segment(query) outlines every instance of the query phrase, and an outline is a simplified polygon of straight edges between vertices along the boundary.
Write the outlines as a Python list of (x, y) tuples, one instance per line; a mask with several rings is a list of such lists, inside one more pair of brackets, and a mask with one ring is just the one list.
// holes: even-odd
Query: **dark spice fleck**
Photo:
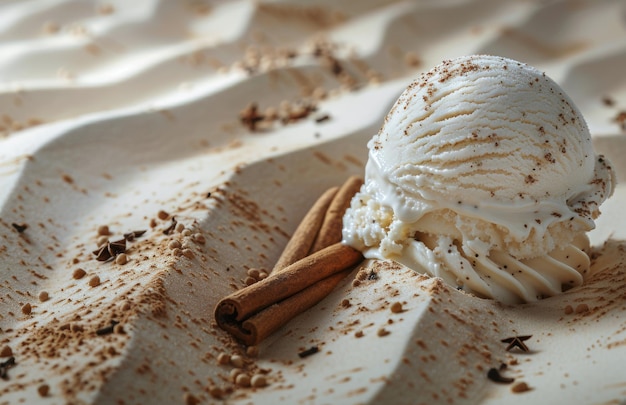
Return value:
[(300, 358), (304, 358), (310, 356), (319, 352), (319, 348), (317, 346), (313, 346), (308, 349), (298, 353), (298, 355)]
[(606, 96), (602, 98), (602, 100), (603, 104), (610, 107), (615, 105), (615, 102), (611, 97), (607, 96)]
[(374, 271), (370, 271), (367, 277), (368, 280), (378, 280), (378, 274)]
[(495, 368), (491, 368), (488, 370), (487, 377), (492, 381), (498, 383), (509, 384), (514, 382), (514, 378), (507, 377), (503, 377), (500, 373), (500, 370), (501, 370), (507, 367), (504, 363), (500, 368), (500, 369)]
[(16, 365), (15, 358), (12, 356), (5, 361), (1, 363), (0, 364), (0, 376), (3, 380), (7, 380), (8, 378), (8, 369), (9, 369)]
[(504, 339), (501, 340), (501, 342), (509, 344), (508, 345), (505, 350), (509, 351), (516, 347), (520, 349), (520, 350), (524, 352), (528, 352), (529, 350), (525, 343), (522, 343), (532, 337), (532, 335), (525, 335), (523, 336), (517, 336)]
[(616, 116), (614, 119), (615, 122), (621, 125), (621, 129), (626, 131), (626, 111), (620, 111)]
[(258, 107), (256, 103), (252, 103), (246, 108), (240, 112), (240, 119), (241, 123), (245, 126), (251, 131), (255, 131), (258, 122), (262, 121), (264, 119), (264, 115), (258, 113)]
[(12, 223), (12, 227), (19, 233), (21, 233), (25, 231), (28, 227), (28, 225), (23, 223), (22, 224)]
[(123, 235), (125, 240), (129, 241), (133, 241), (134, 239), (139, 237), (145, 234), (146, 230), (136, 230), (138, 231), (134, 231), (127, 233), (126, 233)]
[(316, 118), (315, 121), (316, 123), (320, 123), (326, 121), (330, 119), (330, 115), (326, 114), (325, 114)]
[(177, 223), (177, 219), (176, 221), (175, 217), (172, 217), (172, 222), (163, 232), (163, 234), (168, 235), (170, 235), (175, 230)]
[(120, 323), (119, 322), (114, 320), (112, 320), (109, 326), (99, 329), (96, 331), (96, 335), (101, 336), (113, 333), (115, 326)]

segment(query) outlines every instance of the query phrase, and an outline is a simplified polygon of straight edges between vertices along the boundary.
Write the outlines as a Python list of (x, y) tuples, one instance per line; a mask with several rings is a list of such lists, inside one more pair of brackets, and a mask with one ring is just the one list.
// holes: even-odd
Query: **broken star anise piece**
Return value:
[(129, 241), (133, 241), (134, 239), (139, 237), (143, 235), (146, 231), (147, 230), (137, 230), (135, 231), (129, 232), (124, 234), (123, 237), (124, 235), (125, 240)]
[(526, 335), (522, 336), (516, 336), (500, 340), (502, 341), (500, 342), (507, 343), (508, 345), (505, 350), (509, 351), (516, 347), (520, 349), (520, 350), (524, 352), (528, 352), (530, 350), (529, 349), (524, 342), (532, 337), (532, 335)]
[(107, 261), (112, 258), (116, 257), (117, 255), (126, 251), (126, 238), (111, 242), (106, 243), (92, 253), (96, 256), (96, 260), (101, 261)]

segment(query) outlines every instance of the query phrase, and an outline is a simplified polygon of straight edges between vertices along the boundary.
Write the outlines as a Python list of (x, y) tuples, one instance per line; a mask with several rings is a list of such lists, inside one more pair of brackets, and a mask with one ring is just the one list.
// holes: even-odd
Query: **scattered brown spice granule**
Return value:
[(41, 291), (38, 296), (38, 298), (40, 302), (44, 302), (48, 300), (49, 298), (49, 293), (45, 291)]
[(392, 313), (400, 313), (404, 311), (403, 308), (403, 306), (401, 302), (395, 302), (391, 305), (390, 309)]
[(267, 385), (267, 381), (266, 377), (262, 374), (254, 374), (250, 380), (250, 383), (252, 387), (257, 388), (265, 387)]
[(84, 330), (83, 326), (79, 324), (75, 323), (71, 323), (70, 328), (71, 331), (74, 332), (80, 332)]
[(567, 305), (564, 309), (564, 313), (567, 315), (572, 314), (574, 311), (573, 307), (571, 305)]
[(231, 365), (237, 368), (242, 368), (244, 365), (244, 360), (242, 356), (238, 355), (234, 355), (230, 357), (230, 361)]
[(355, 336), (356, 338), (360, 338), (364, 336), (364, 335), (363, 331), (360, 330), (355, 332)]
[(169, 218), (170, 214), (167, 212), (163, 210), (159, 210), (157, 214), (157, 217), (162, 220), (165, 220)]
[(180, 242), (181, 241), (175, 240), (171, 240), (168, 244), (168, 248), (171, 249), (176, 249), (176, 248), (180, 249), (182, 246)]
[(217, 363), (220, 365), (226, 365), (230, 363), (230, 355), (226, 354), (228, 353), (219, 353), (217, 357)]
[(206, 242), (206, 238), (200, 233), (195, 233), (194, 235), (193, 233), (192, 240), (195, 242), (199, 244), (205, 244)]
[(194, 395), (190, 393), (185, 393), (183, 397), (183, 398), (185, 405), (196, 405), (200, 403), (200, 400)]
[(179, 223), (176, 224), (175, 228), (175, 232), (180, 233), (181, 233), (186, 229), (184, 224), (179, 222)]
[(418, 67), (421, 63), (421, 61), (419, 57), (413, 52), (407, 52), (405, 55), (404, 59), (406, 64), (411, 67)]
[(251, 380), (250, 376), (244, 373), (240, 373), (235, 379), (235, 383), (237, 386), (244, 387), (250, 387), (251, 383)]
[(116, 334), (124, 334), (125, 332), (124, 328), (122, 324), (115, 324), (113, 328), (113, 332)]
[(124, 253), (120, 253), (122, 254), (117, 255), (115, 259), (115, 263), (119, 265), (123, 265), (127, 263), (128, 261), (128, 256)]
[(391, 332), (384, 328), (384, 327), (377, 330), (377, 336), (382, 337), (389, 335)]
[(222, 388), (213, 386), (209, 388), (209, 395), (214, 398), (217, 399), (221, 399), (224, 395), (224, 391)]
[(230, 379), (234, 382), (235, 382), (237, 377), (241, 374), (244, 373), (244, 370), (240, 368), (234, 368), (230, 371), (229, 375)]
[(0, 358), (9, 357), (11, 357), (13, 354), (11, 347), (7, 345), (5, 345), (0, 351)]
[(349, 299), (343, 299), (341, 302), (341, 306), (344, 308), (348, 308), (352, 305), (351, 304)]
[(97, 234), (101, 236), (111, 235), (110, 230), (108, 225), (102, 225), (97, 228)]
[(188, 258), (189, 259), (193, 259), (195, 256), (194, 252), (190, 249), (188, 248), (184, 248), (186, 249), (182, 249), (182, 255)]
[(259, 279), (258, 278), (260, 274), (260, 270), (255, 268), (252, 268), (247, 271), (247, 275), (255, 279)]
[(114, 6), (111, 4), (103, 4), (98, 7), (98, 13), (103, 15), (107, 15), (112, 14), (115, 10)]
[(259, 353), (259, 348), (256, 346), (248, 346), (246, 350), (246, 355), (250, 357), (257, 357)]
[(108, 243), (109, 242), (109, 238), (106, 236), (99, 236), (96, 241), (96, 245), (99, 247), (100, 247)]
[(258, 280), (256, 278), (252, 277), (247, 277), (244, 281), (244, 283), (248, 286), (249, 286), (257, 282)]
[(74, 270), (73, 274), (73, 278), (75, 279), (79, 279), (83, 278), (86, 274), (85, 270), (82, 269), (82, 268), (78, 268)]
[(32, 308), (31, 304), (29, 303), (25, 303), (21, 308), (21, 312), (26, 315), (27, 315), (31, 314)]
[(518, 382), (511, 387), (511, 391), (515, 393), (521, 393), (526, 392), (531, 390), (531, 389), (526, 382)]
[(152, 228), (155, 228), (157, 225), (157, 223), (155, 219), (153, 218), (151, 218), (149, 222), (149, 226)]
[(578, 315), (579, 314), (589, 311), (589, 308), (587, 304), (583, 303), (576, 306), (575, 311)]
[(44, 23), (42, 27), (42, 31), (47, 34), (52, 34), (57, 33), (60, 29), (59, 25), (57, 23), (50, 21), (48, 21)]
[(90, 287), (96, 287), (100, 285), (101, 281), (99, 277), (100, 276), (95, 275), (91, 277), (88, 283)]
[(37, 389), (38, 394), (42, 397), (46, 397), (49, 393), (49, 390), (50, 388), (48, 384), (41, 384)]

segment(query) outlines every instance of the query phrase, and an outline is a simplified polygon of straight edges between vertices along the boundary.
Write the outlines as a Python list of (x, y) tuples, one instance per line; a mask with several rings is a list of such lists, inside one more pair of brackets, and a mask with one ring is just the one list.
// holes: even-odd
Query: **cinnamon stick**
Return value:
[(336, 286), (363, 258), (361, 252), (341, 243), (342, 220), (345, 209), (349, 206), (351, 198), (361, 186), (362, 180), (357, 177), (350, 177), (341, 188), (334, 187), (326, 191), (316, 202), (299, 225), (282, 253), (269, 277), (236, 292), (219, 301), (215, 309), (215, 318), (219, 326), (247, 345), (255, 345), (285, 324), (294, 317), (313, 306), (329, 294)]
[(351, 268), (330, 276), (308, 287), (296, 294), (277, 303), (272, 305), (250, 317), (242, 322), (238, 322), (229, 320), (218, 322), (221, 327), (247, 345), (256, 345), (281, 327), (287, 322), (316, 304), (328, 295), (345, 276), (350, 273)]
[(350, 176), (335, 195), (325, 215), (324, 220), (311, 249), (309, 253), (313, 253), (342, 240), (343, 215), (350, 204), (352, 198), (359, 190), (363, 183), (362, 177), (354, 176)]
[(322, 195), (309, 210), (293, 234), (273, 268), (272, 272), (280, 271), (289, 265), (305, 257), (309, 252), (319, 230), (324, 220), (328, 208), (340, 187), (332, 187), (322, 194)]
[(346, 245), (337, 243), (295, 262), (281, 271), (272, 274), (265, 279), (240, 290), (221, 300), (217, 305), (215, 315), (218, 324), (225, 329), (223, 325), (227, 325), (236, 322), (241, 322), (250, 316), (271, 305), (283, 300), (332, 275), (350, 268), (362, 260), (362, 256), (360, 252)]

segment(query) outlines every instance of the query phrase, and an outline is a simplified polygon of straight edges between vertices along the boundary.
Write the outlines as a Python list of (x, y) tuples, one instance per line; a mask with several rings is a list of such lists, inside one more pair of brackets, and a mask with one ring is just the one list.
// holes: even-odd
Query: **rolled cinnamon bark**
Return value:
[(342, 240), (343, 215), (350, 204), (352, 198), (359, 190), (363, 183), (363, 179), (357, 176), (351, 176), (344, 183), (334, 197), (325, 215), (324, 220), (311, 249), (309, 253), (313, 253)]
[(307, 256), (324, 220), (328, 208), (340, 187), (332, 187), (322, 194), (322, 195), (309, 210), (293, 234), (273, 268), (272, 272), (280, 271), (289, 265)]
[(351, 267), (363, 259), (361, 253), (349, 246), (337, 243), (304, 258), (258, 282), (236, 292), (221, 300), (216, 311), (216, 316), (233, 315), (235, 320), (240, 321), (266, 307), (284, 299), (331, 275)]
[(363, 182), (359, 177), (350, 177), (341, 188), (334, 187), (328, 190), (316, 201), (294, 233), (284, 250), (269, 277), (229, 295), (217, 303), (215, 310), (215, 318), (219, 326), (247, 345), (255, 345), (299, 314), (313, 306), (329, 294), (336, 286), (364, 258), (360, 252), (341, 243), (342, 217), (352, 198)]
[(334, 274), (277, 303), (270, 306), (241, 322), (235, 321), (228, 317), (222, 320), (222, 324), (218, 321), (221, 327), (247, 345), (256, 345), (284, 325), (290, 320), (315, 305), (328, 295), (344, 277), (350, 273), (351, 268)]

